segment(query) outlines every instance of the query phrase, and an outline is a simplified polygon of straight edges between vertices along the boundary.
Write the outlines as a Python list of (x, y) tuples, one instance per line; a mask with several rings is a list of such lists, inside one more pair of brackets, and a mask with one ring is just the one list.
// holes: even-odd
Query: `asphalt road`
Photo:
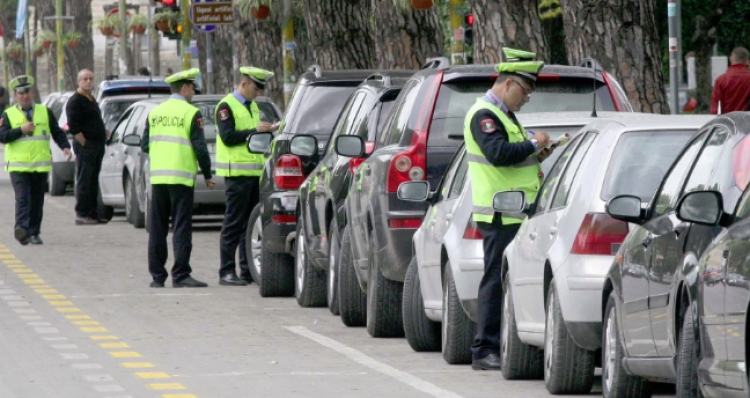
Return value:
[[(224, 287), (218, 285), (219, 224), (201, 224), (194, 233), (193, 276), (210, 284), (206, 289), (171, 289), (171, 278), (166, 289), (150, 289), (146, 255), (147, 233), (134, 228), (118, 215), (108, 225), (74, 226), (74, 196), (46, 197), (41, 246), (20, 246), (13, 238), (14, 196), (7, 172), (0, 171), (0, 382), (0, 398), (112, 398), (161, 397), (165, 398), (304, 397), (541, 397), (548, 396), (542, 381), (505, 381), (499, 373), (473, 371), (467, 366), (447, 366), (439, 353), (414, 353), (404, 339), (372, 339), (363, 328), (347, 328), (325, 308), (301, 309), (293, 298), (262, 299), (256, 287)], [(673, 396), (673, 389), (665, 388), (659, 396)], [(600, 377), (592, 394), (600, 394)]]

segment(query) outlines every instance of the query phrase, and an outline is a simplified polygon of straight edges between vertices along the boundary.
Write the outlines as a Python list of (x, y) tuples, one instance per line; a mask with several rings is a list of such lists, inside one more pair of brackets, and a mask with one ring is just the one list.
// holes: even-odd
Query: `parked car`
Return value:
[[(339, 314), (335, 263), (339, 253), (340, 232), (346, 224), (344, 201), (348, 194), (353, 174), (363, 160), (339, 156), (329, 140), (320, 163), (310, 174), (300, 188), (298, 219), (295, 243), (295, 293), (300, 306), (315, 306), (328, 304), (331, 313)], [(343, 108), (333, 129), (332, 139), (344, 135), (356, 135), (366, 140), (372, 150), (377, 133), (381, 131), (397, 96), (413, 71), (382, 71), (368, 77), (350, 96)]]
[[(425, 180), (432, 186), (436, 186), (462, 141), (464, 118), (469, 109), (493, 84), (497, 76), (493, 66), (489, 65), (449, 67), (439, 63), (432, 63), (438, 67), (424, 69), (412, 76), (397, 99), (392, 113), (376, 143), (375, 152), (366, 159), (359, 168), (350, 193), (346, 200), (347, 227), (351, 236), (351, 256), (361, 291), (356, 289), (341, 291), (340, 300), (356, 300), (365, 292), (368, 300), (366, 319), (368, 331), (374, 337), (399, 336), (404, 334), (401, 311), (391, 310), (394, 305), (400, 308), (404, 278), (412, 256), (412, 237), (425, 215), (427, 204), (403, 201), (397, 198), (397, 189), (402, 182)], [(616, 86), (608, 87), (605, 81), (595, 80), (589, 68), (549, 65), (544, 67), (537, 81), (535, 93), (522, 110), (543, 112), (566, 111), (591, 111), (594, 106), (601, 110), (616, 110), (616, 98), (610, 93), (618, 90)], [(362, 152), (353, 144), (353, 152), (339, 154), (366, 157), (362, 141)], [(342, 305), (342, 316), (365, 318), (360, 314), (344, 314)]]
[[(52, 170), (48, 175), (48, 188), (51, 196), (61, 196), (65, 194), (68, 185), (73, 185), (75, 178), (75, 154), (73, 153), (70, 161), (60, 148), (51, 140), (50, 147), (52, 158)], [(67, 120), (65, 112), (65, 107), (69, 98), (75, 92), (54, 92), (45, 98), (43, 105), (47, 106), (52, 112), (57, 120), (60, 127), (68, 136), (68, 142), (72, 144), (72, 135), (68, 134), (67, 124)]]
[[(258, 283), (260, 296), (293, 296), (295, 289), (293, 255), (299, 205), (298, 201), (299, 189), (305, 179), (316, 167), (331, 135), (335, 123), (347, 99), (360, 83), (376, 71), (365, 70), (323, 71), (319, 66), (312, 66), (298, 81), (274, 142), (269, 150), (260, 183), (260, 203), (252, 212), (246, 235), (246, 256), (254, 262), (250, 269), (254, 281)], [(315, 145), (317, 149), (307, 157), (292, 153), (292, 140), (298, 136), (302, 137), (297, 142), (301, 153), (306, 152), (306, 145)]]
[[(709, 350), (708, 341), (716, 336), (711, 328), (723, 328), (717, 321), (715, 307), (701, 318), (712, 323), (707, 334), (697, 329), (699, 309), (696, 300), (698, 290), (715, 296), (727, 289), (725, 281), (708, 286), (714, 277), (707, 275), (705, 285), (701, 286), (702, 273), (715, 271), (715, 266), (701, 270), (697, 261), (716, 237), (726, 233), (726, 220), (708, 225), (689, 221), (684, 212), (680, 219), (679, 204), (699, 198), (705, 217), (714, 205), (709, 195), (688, 195), (692, 192), (710, 190), (720, 194), (722, 213), (732, 215), (748, 181), (747, 162), (750, 153), (750, 114), (735, 112), (717, 117), (703, 127), (690, 141), (672, 166), (650, 201), (627, 192), (603, 199), (608, 200), (607, 213), (613, 218), (630, 223), (631, 229), (618, 251), (604, 281), (601, 295), (592, 311), (604, 306), (602, 334), (603, 393), (605, 397), (631, 396), (634, 391), (640, 396), (648, 394), (649, 381), (677, 383), (677, 396), (695, 396), (696, 374), (683, 368), (689, 361), (684, 357), (695, 351), (696, 335), (700, 336), (698, 352), (709, 357), (703, 365), (711, 368), (699, 378), (708, 384), (715, 376), (717, 381), (730, 374), (736, 378), (739, 371), (730, 369), (725, 362), (718, 365), (710, 359), (711, 355), (724, 355), (726, 347), (724, 340), (713, 354)], [(630, 268), (648, 271), (645, 277), (635, 277)], [(743, 381), (747, 370), (741, 369)], [(720, 278), (726, 278), (726, 273), (721, 271)]]
[(166, 98), (167, 93), (159, 92), (161, 93), (145, 94), (130, 94), (126, 95), (110, 96), (103, 98), (99, 104), (102, 112), (102, 116), (106, 129), (113, 133), (117, 124), (117, 123), (128, 108), (135, 102), (152, 98)]
[[(167, 95), (171, 94), (170, 85), (164, 81), (164, 77), (132, 76), (110, 76), (101, 82), (95, 90), (93, 94), (99, 104), (104, 98), (114, 96), (139, 94), (152, 95), (158, 94)], [(196, 93), (200, 94), (200, 89), (196, 87)]]
[[(431, 205), (422, 224), (413, 237), (413, 256), (406, 275), (404, 284), (403, 315), (406, 338), (412, 348), (416, 351), (442, 350), (445, 361), (451, 364), (471, 363), (471, 346), (475, 334), (476, 304), (479, 284), (484, 272), (484, 256), (482, 236), (471, 218), (472, 208), (471, 182), (467, 170), (468, 163), (462, 148), (457, 154), (441, 182), (427, 201)], [(572, 136), (593, 119), (588, 112), (562, 112), (521, 114), (519, 118), (523, 125), (532, 130), (547, 131), (553, 140), (566, 133)], [(563, 150), (557, 150), (542, 163), (542, 170), (546, 175)], [(399, 189), (406, 189), (410, 185), (422, 182), (408, 182), (402, 184)], [(431, 334), (431, 330), (439, 330), (437, 337)], [(401, 198), (407, 200), (420, 200), (416, 198)]]
[[(145, 130), (148, 115), (152, 109), (169, 97), (163, 96), (137, 102), (128, 108), (118, 122), (108, 143), (99, 179), (102, 202), (105, 209), (99, 212), (111, 215), (114, 208), (124, 208), (128, 220), (137, 228), (148, 227), (148, 211), (150, 199), (149, 166), (149, 156), (141, 153), (139, 145), (123, 143), (123, 137), (134, 134), (141, 138)], [(224, 214), (225, 194), (225, 185), (222, 177), (214, 176), (215, 186), (213, 190), (208, 189), (203, 181), (203, 176), (199, 175), (195, 184), (194, 214)], [(217, 133), (214, 116), (216, 106), (224, 96), (220, 95), (195, 95), (192, 100), (192, 104), (199, 108), (203, 117), (204, 133), (211, 158), (213, 170), (215, 159), (215, 145)], [(279, 120), (280, 112), (275, 104), (268, 97), (258, 97), (256, 101), (265, 120)]]

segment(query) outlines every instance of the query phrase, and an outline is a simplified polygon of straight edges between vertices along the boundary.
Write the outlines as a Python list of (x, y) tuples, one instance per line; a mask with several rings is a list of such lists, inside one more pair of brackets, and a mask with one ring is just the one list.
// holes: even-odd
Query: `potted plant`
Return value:
[(75, 32), (67, 32), (69, 33), (64, 33), (62, 39), (63, 40), (63, 44), (68, 46), (70, 48), (76, 48), (79, 46), (81, 37), (82, 37), (81, 33)]
[(142, 14), (135, 14), (130, 17), (129, 26), (135, 33), (141, 35), (145, 33), (147, 28), (147, 16)]
[(39, 35), (38, 40), (41, 45), (44, 49), (48, 49), (51, 47), (52, 43), (56, 41), (57, 37), (55, 33), (49, 30), (43, 30)]
[(171, 30), (173, 25), (177, 18), (178, 13), (170, 12), (162, 12), (154, 15), (153, 18), (157, 29), (163, 32), (167, 32)]
[(242, 14), (251, 14), (255, 18), (259, 20), (267, 19), (270, 15), (271, 11), (270, 2), (267, 0), (239, 0), (237, 3), (238, 8)]
[(34, 45), (34, 51), (35, 57), (39, 58), (40, 57), (42, 56), (44, 52), (44, 48), (41, 42), (37, 41)]
[(412, 8), (416, 10), (425, 10), (429, 9), (434, 6), (434, 1), (432, 0), (410, 0)]
[(6, 45), (6, 52), (8, 56), (14, 59), (16, 59), (20, 58), (23, 52), (23, 47), (24, 46), (19, 43), (16, 42)]
[(105, 16), (100, 18), (95, 21), (96, 26), (104, 36), (110, 36), (114, 33), (115, 27), (115, 22), (112, 16)]

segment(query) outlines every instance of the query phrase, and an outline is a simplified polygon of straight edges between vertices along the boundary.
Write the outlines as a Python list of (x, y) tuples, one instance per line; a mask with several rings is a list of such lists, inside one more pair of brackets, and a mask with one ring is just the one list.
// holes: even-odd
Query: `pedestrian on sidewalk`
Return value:
[(65, 111), (68, 119), (69, 132), (74, 136), (73, 148), (76, 155), (76, 187), (75, 191), (76, 201), (75, 210), (76, 214), (75, 225), (90, 225), (107, 222), (109, 220), (99, 220), (97, 214), (99, 187), (98, 179), (105, 151), (105, 145), (108, 134), (102, 118), (100, 107), (92, 94), (95, 85), (93, 72), (87, 69), (82, 69), (77, 76), (78, 89), (68, 100)]
[(0, 143), (5, 143), (5, 169), (9, 172), (15, 193), (15, 217), (14, 236), (22, 245), (43, 243), (39, 235), (43, 213), (44, 195), (48, 174), (52, 168), (52, 160), (49, 141), (50, 136), (62, 150), (69, 161), (71, 157), (70, 147), (65, 133), (61, 130), (53, 113), (43, 105), (33, 103), (34, 95), (33, 89), (34, 81), (32, 76), (23, 75), (15, 78), (8, 85), (13, 94), (16, 104), (4, 111), (0, 117)]
[[(245, 145), (251, 136), (258, 132), (271, 132), (277, 129), (268, 122), (260, 120), (260, 111), (254, 100), (263, 93), (268, 78), (274, 76), (273, 72), (253, 67), (240, 67), (241, 81), (235, 90), (220, 101), (215, 110), (215, 118), (218, 128), (216, 144), (216, 174), (224, 177), (226, 185), (226, 211), (220, 238), (220, 285), (237, 286), (245, 286), (252, 282), (245, 246), (246, 231), (250, 214), (259, 201), (259, 180), (262, 173), (264, 162), (263, 155), (250, 153)], [(239, 245), (240, 277), (236, 275), (236, 253)]]
[(150, 225), (148, 248), (149, 270), (153, 279), (150, 286), (154, 288), (162, 288), (168, 276), (165, 266), (168, 256), (167, 236), (171, 216), (174, 227), (173, 238), (174, 264), (171, 271), (173, 287), (208, 287), (206, 283), (194, 279), (191, 275), (190, 259), (192, 248), (192, 211), (194, 200), (194, 186), (199, 164), (207, 186), (211, 190), (215, 186), (211, 172), (211, 161), (205, 140), (203, 128), (203, 119), (199, 109), (189, 103), (195, 93), (195, 78), (200, 71), (196, 68), (180, 72), (166, 78), (165, 82), (169, 83), (172, 94), (168, 100), (155, 107), (149, 114), (141, 146), (142, 151), (149, 154), (150, 164), (150, 182), (152, 189), (152, 205), (149, 209)]
[(711, 114), (722, 114), (737, 111), (745, 111), (750, 110), (750, 70), (747, 69), (750, 64), (750, 55), (747, 49), (743, 47), (737, 47), (733, 49), (730, 58), (730, 65), (727, 71), (716, 79), (712, 95), (710, 110)]

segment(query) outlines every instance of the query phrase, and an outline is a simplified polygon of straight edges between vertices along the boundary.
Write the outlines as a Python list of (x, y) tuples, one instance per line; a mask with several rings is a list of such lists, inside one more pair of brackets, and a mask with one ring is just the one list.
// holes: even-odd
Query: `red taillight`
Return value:
[(427, 140), (435, 105), (443, 79), (443, 71), (438, 71), (430, 85), (424, 98), (420, 109), (410, 144), (407, 150), (393, 157), (389, 166), (387, 181), (387, 188), (389, 193), (393, 193), (397, 192), (399, 185), (404, 182), (424, 180), (426, 175), (426, 162)]
[(299, 189), (305, 178), (301, 160), (298, 156), (289, 154), (280, 156), (275, 166), (273, 174), (276, 187), (281, 190), (286, 190)]
[(745, 137), (733, 150), (733, 171), (736, 185), (740, 190), (744, 191), (750, 181), (750, 137)]
[(484, 238), (477, 226), (476, 222), (470, 219), (466, 227), (464, 232), (463, 239), (476, 240), (480, 240)]
[(560, 77), (558, 74), (540, 73), (537, 78), (537, 82), (558, 82), (560, 81)]
[(422, 220), (418, 218), (416, 219), (395, 219), (389, 220), (389, 225), (390, 229), (416, 229), (421, 226)]
[(618, 96), (616, 95), (612, 86), (612, 82), (610, 78), (608, 73), (602, 71), (602, 76), (605, 84), (609, 92), (613, 102), (616, 111), (621, 111), (621, 109)]
[[(365, 158), (352, 158), (349, 162), (349, 166), (351, 174), (355, 174), (359, 166), (364, 162)], [(375, 146), (375, 142), (369, 141), (365, 143), (365, 151), (366, 155), (370, 155), (374, 150)]]
[(571, 253), (575, 254), (594, 255), (614, 255), (625, 238), (628, 233), (628, 224), (622, 221), (616, 220), (606, 214), (596, 213), (589, 213), (585, 217), (579, 229), (575, 239)]
[(297, 216), (295, 215), (273, 215), (272, 218), (272, 222), (275, 223), (296, 223), (297, 221)]

